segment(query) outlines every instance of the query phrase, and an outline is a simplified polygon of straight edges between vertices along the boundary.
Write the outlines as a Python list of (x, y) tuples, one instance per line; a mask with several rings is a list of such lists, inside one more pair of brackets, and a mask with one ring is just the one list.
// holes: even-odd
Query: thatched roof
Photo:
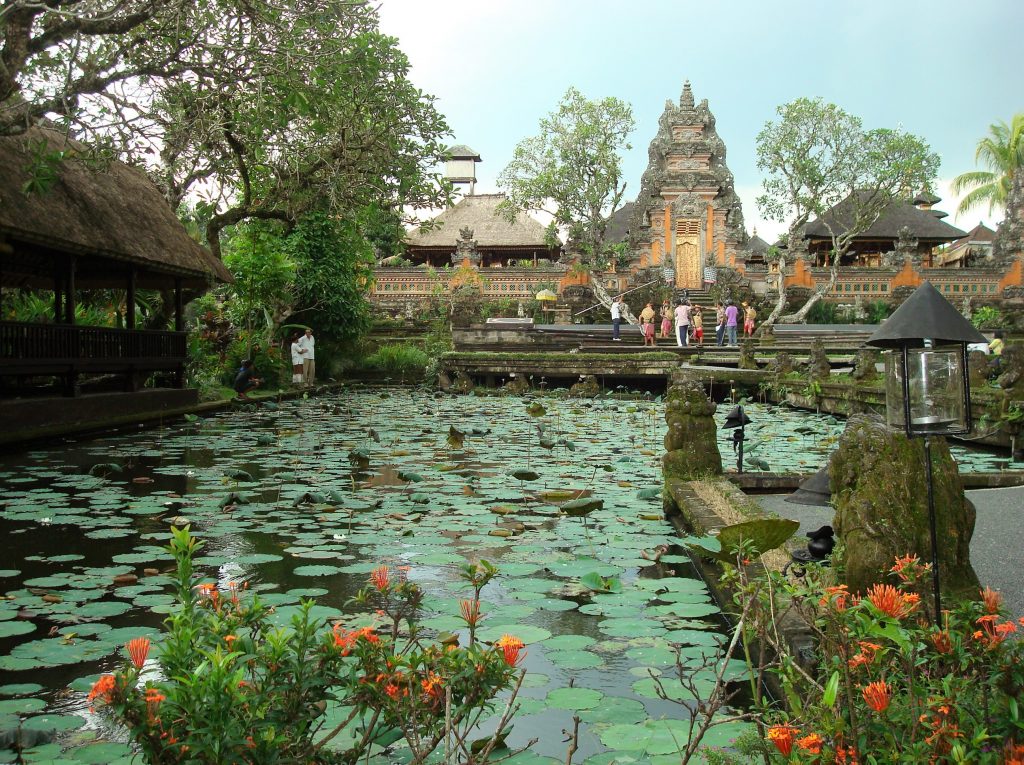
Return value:
[(90, 169), (83, 163), (68, 158), (60, 165), (57, 178), (47, 192), (25, 194), (22, 190), (29, 179), (30, 143), (45, 141), (51, 150), (87, 150), (81, 143), (67, 140), (61, 132), (36, 127), (21, 136), (0, 137), (0, 240), (8, 244), (2, 268), (5, 279), (20, 272), (34, 276), (43, 269), (33, 267), (64, 253), (77, 255), (83, 280), (100, 287), (105, 279), (115, 285), (129, 263), (138, 267), (141, 286), (165, 286), (168, 277), (181, 277), (188, 286), (197, 287), (216, 280), (231, 281), (231, 275), (221, 262), (191, 238), (159, 191), (143, 172), (115, 160), (101, 170)]
[[(928, 242), (949, 242), (964, 236), (965, 232), (941, 220), (931, 211), (919, 209), (909, 202), (901, 200), (893, 200), (869, 229), (855, 238), (861, 240), (898, 240), (900, 230), (907, 227), (918, 240)], [(832, 208), (819, 219), (808, 223), (804, 228), (804, 236), (810, 239), (828, 239), (831, 235), (826, 220), (837, 233), (843, 232), (853, 217), (854, 198), (852, 194)]]
[(433, 227), (429, 229), (420, 228), (408, 233), (405, 240), (409, 248), (448, 248), (453, 250), (463, 228), (470, 228), (473, 232), (473, 238), (481, 249), (514, 247), (548, 249), (545, 239), (546, 227), (523, 213), (511, 223), (497, 211), (497, 207), (505, 198), (505, 194), (482, 194), (465, 196), (455, 205), (433, 219)]
[(609, 244), (616, 244), (624, 241), (629, 237), (631, 219), (634, 212), (635, 203), (629, 202), (620, 207), (608, 217), (605, 235), (605, 242)]
[(754, 233), (747, 242), (747, 248), (752, 255), (763, 259), (767, 252), (770, 246), (767, 242), (755, 233)]

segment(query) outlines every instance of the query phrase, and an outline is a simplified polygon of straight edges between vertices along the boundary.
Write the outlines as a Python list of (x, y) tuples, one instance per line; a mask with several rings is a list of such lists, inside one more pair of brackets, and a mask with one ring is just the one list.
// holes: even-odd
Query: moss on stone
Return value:
[(666, 452), (663, 458), (663, 476), (666, 488), (663, 492), (666, 513), (670, 514), (676, 511), (670, 488), (674, 482), (691, 480), (722, 474), (721, 456), (717, 444), (717, 427), (713, 418), (716, 406), (706, 395), (701, 384), (694, 382), (684, 382), (671, 386), (665, 398), (665, 419), (669, 427), (664, 440)]
[[(838, 561), (851, 592), (863, 592), (874, 583), (892, 581), (888, 572), (897, 556), (916, 555), (926, 562), (932, 559), (929, 526), (924, 446), (923, 439), (908, 440), (903, 434), (890, 431), (882, 423), (856, 415), (849, 422), (830, 461), (830, 478), (833, 504), (836, 509), (834, 528), (844, 544)], [(938, 555), (943, 593), (964, 597), (976, 596), (979, 583), (969, 559), (969, 545), (974, 529), (976, 513), (972, 504), (966, 499), (957, 466), (944, 439), (935, 437), (932, 442), (934, 501), (939, 544)]]

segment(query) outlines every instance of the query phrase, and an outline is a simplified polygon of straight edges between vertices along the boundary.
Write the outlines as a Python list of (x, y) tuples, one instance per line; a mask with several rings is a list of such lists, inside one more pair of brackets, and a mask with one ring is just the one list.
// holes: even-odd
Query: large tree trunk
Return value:
[(785, 255), (780, 253), (778, 261), (778, 266), (777, 281), (776, 285), (778, 293), (776, 304), (771, 313), (761, 324), (757, 331), (758, 335), (764, 334), (770, 331), (770, 329), (779, 319), (786, 305), (786, 298), (785, 277), (784, 272), (786, 264)]
[[(610, 310), (612, 303), (612, 299), (607, 291), (600, 282), (600, 281), (592, 272), (588, 270), (588, 274), (594, 294), (598, 299), (600, 303)], [(639, 323), (636, 317), (632, 313), (628, 306), (624, 301), (621, 307), (621, 316), (631, 325), (636, 325)]]

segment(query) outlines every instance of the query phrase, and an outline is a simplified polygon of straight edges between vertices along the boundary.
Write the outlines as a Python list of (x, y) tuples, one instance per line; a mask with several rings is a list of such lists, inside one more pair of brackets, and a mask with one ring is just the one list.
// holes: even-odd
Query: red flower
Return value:
[(141, 670), (145, 663), (150, 648), (151, 642), (149, 638), (141, 637), (128, 641), (126, 646), (129, 656), (133, 664), (137, 669)]
[(922, 574), (930, 569), (930, 564), (921, 564), (917, 555), (908, 555), (896, 558), (894, 566), (889, 570), (895, 574), (904, 582), (916, 580)]
[(766, 735), (767, 739), (772, 742), (783, 756), (787, 757), (790, 755), (794, 741), (794, 736), (800, 732), (798, 728), (787, 725), (780, 725), (769, 728)]
[(1001, 608), (1002, 602), (1002, 594), (987, 587), (980, 592), (981, 598), (987, 614), (997, 614)]
[(796, 743), (799, 748), (812, 754), (820, 754), (824, 741), (821, 736), (815, 733), (809, 735), (797, 740)]
[(377, 590), (382, 591), (386, 590), (389, 584), (389, 568), (385, 564), (373, 569), (370, 576), (371, 583), (375, 586)]
[(109, 674), (105, 674), (100, 676), (93, 686), (88, 695), (88, 699), (92, 701), (98, 698), (101, 702), (110, 703), (113, 699), (113, 694), (116, 689), (116, 682), (114, 676)]
[(937, 652), (941, 654), (945, 654), (950, 653), (953, 649), (952, 641), (949, 632), (944, 630), (932, 633), (931, 638)]
[(494, 644), (503, 651), (504, 660), (509, 667), (515, 667), (521, 659), (525, 657), (526, 653), (521, 650), (525, 645), (519, 638), (506, 634)]
[(358, 639), (363, 639), (372, 644), (378, 643), (381, 639), (374, 633), (374, 627), (370, 626), (365, 627), (352, 631), (348, 631), (344, 629), (341, 623), (336, 623), (332, 631), (333, 633), (334, 645), (341, 649), (341, 656), (347, 656)]
[(891, 691), (887, 683), (883, 681), (876, 681), (863, 688), (863, 697), (870, 708), (877, 712), (882, 712), (889, 706), (891, 699)]
[(157, 713), (160, 703), (166, 698), (157, 688), (149, 687), (146, 690), (144, 699), (147, 707), (147, 715), (151, 724), (157, 719)]
[(847, 589), (847, 585), (840, 585), (826, 588), (825, 595), (820, 602), (821, 607), (831, 605), (839, 612), (845, 611), (847, 604), (847, 598), (851, 597)]
[(900, 619), (913, 611), (920, 598), (914, 594), (907, 594), (890, 585), (884, 584), (876, 584), (868, 590), (867, 599), (880, 612), (893, 618)]
[(460, 606), (462, 617), (469, 627), (475, 627), (479, 621), (481, 616), (479, 600), (462, 600)]

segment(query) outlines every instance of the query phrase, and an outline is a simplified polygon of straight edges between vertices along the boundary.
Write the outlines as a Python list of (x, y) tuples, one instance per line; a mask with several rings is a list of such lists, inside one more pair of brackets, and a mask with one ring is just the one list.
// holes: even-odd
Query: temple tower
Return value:
[(674, 271), (676, 288), (701, 289), (704, 268), (718, 266), (742, 267), (746, 236), (740, 200), (734, 190), (733, 176), (726, 164), (726, 148), (718, 133), (706, 99), (696, 106), (689, 81), (686, 81), (678, 105), (669, 100), (659, 121), (658, 133), (649, 145), (649, 164), (643, 176), (630, 227), (632, 247), (641, 267), (669, 267)]

